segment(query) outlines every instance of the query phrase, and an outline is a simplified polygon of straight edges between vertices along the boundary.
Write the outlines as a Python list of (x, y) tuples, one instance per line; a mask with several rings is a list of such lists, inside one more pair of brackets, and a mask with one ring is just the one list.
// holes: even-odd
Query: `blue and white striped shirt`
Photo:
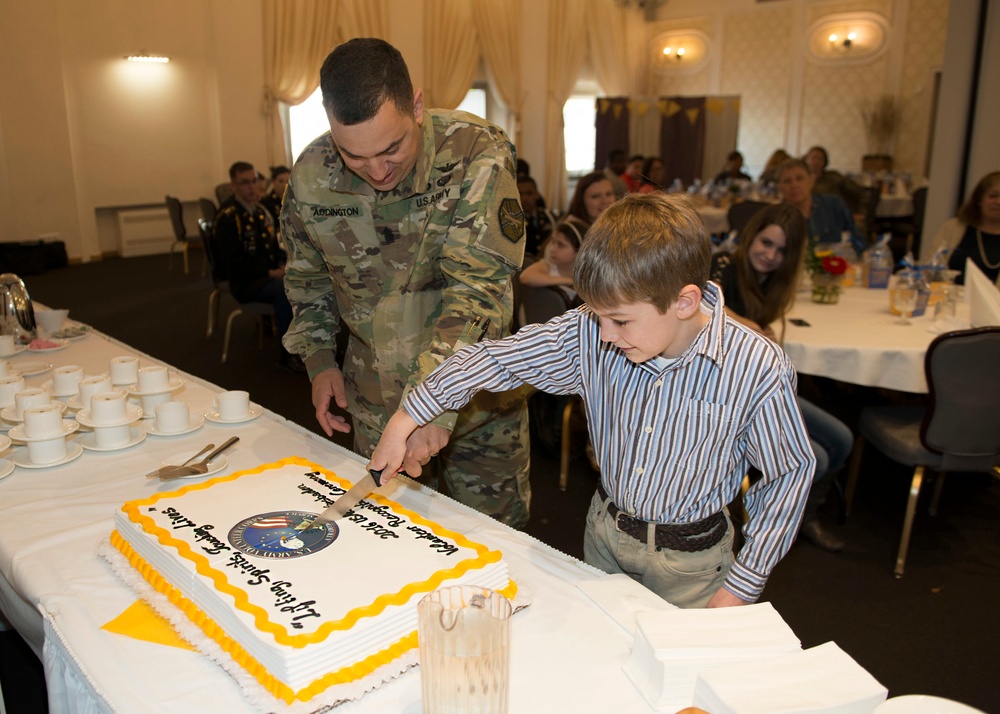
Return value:
[(786, 553), (796, 535), (816, 462), (796, 400), (796, 374), (779, 346), (725, 316), (721, 291), (710, 282), (703, 293), (702, 307), (711, 317), (682, 356), (662, 368), (651, 361), (636, 365), (612, 345), (601, 341), (597, 317), (585, 306), (540, 325), (532, 325), (503, 340), (480, 343), (456, 353), (407, 396), (402, 406), (421, 425), (445, 411), (460, 409), (478, 390), (505, 391), (527, 383), (549, 393), (582, 395), (588, 423), (605, 490), (619, 508), (639, 518), (659, 523), (691, 523), (717, 512), (734, 499), (751, 465), (764, 475), (746, 495), (745, 503), (750, 519), (744, 528), (745, 541), (724, 587), (744, 600), (757, 600), (772, 569)]

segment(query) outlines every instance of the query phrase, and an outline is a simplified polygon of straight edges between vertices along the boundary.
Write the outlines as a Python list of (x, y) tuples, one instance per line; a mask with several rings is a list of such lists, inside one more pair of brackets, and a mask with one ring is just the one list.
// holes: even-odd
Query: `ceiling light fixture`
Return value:
[(144, 51), (136, 55), (130, 55), (125, 57), (126, 60), (132, 62), (156, 64), (157, 63), (164, 64), (170, 62), (170, 58), (165, 56), (152, 56)]

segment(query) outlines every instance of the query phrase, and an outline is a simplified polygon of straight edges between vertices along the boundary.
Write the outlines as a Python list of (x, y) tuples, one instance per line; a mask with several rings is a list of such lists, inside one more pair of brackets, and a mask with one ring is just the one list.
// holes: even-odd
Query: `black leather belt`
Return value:
[[(720, 511), (696, 522), (684, 524), (655, 524), (655, 545), (679, 551), (690, 552), (698, 552), (709, 548), (720, 542), (727, 530), (726, 516)], [(596, 489), (602, 501), (606, 502), (608, 514), (614, 519), (617, 530), (639, 540), (642, 544), (647, 542), (648, 527), (649, 523), (624, 512), (613, 503), (601, 485)]]

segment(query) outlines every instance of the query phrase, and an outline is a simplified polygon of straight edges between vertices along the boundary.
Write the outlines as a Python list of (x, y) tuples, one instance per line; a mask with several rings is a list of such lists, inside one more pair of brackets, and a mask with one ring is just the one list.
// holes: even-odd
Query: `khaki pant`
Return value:
[(687, 552), (658, 547), (653, 542), (643, 543), (629, 535), (618, 531), (613, 518), (608, 515), (607, 504), (596, 492), (588, 511), (584, 540), (584, 561), (610, 574), (625, 573), (672, 604), (682, 608), (704, 607), (722, 585), (734, 560), (732, 552), (733, 527), (727, 513), (727, 531), (719, 543), (702, 551)]

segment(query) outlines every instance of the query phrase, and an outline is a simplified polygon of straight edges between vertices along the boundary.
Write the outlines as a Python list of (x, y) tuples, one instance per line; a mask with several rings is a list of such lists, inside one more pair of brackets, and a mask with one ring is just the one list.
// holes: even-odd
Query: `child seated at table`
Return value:
[[(684, 607), (740, 605), (757, 600), (771, 571), (795, 539), (815, 462), (795, 398), (796, 375), (779, 346), (725, 316), (719, 287), (707, 281), (711, 259), (710, 238), (697, 214), (682, 197), (655, 194), (631, 195), (607, 209), (591, 228), (577, 258), (574, 273), (576, 288), (587, 304), (541, 325), (532, 325), (503, 340), (480, 343), (457, 352), (410, 392), (387, 426), (368, 467), (396, 474), (406, 454), (409, 434), (444, 411), (460, 407), (481, 389), (498, 392), (529, 384), (549, 392), (582, 396), (590, 429), (602, 480), (588, 512), (584, 543), (585, 561), (610, 573), (625, 572), (675, 605)], [(733, 528), (726, 511), (750, 466), (764, 474), (746, 495), (745, 543), (734, 562), (732, 548)]]
[(527, 287), (556, 287), (565, 293), (571, 303), (577, 300), (577, 293), (574, 288), (573, 277), (573, 267), (583, 239), (582, 231), (572, 222), (564, 221), (557, 225), (556, 229), (542, 244), (542, 258), (527, 267), (519, 273), (518, 278), (521, 284)]

